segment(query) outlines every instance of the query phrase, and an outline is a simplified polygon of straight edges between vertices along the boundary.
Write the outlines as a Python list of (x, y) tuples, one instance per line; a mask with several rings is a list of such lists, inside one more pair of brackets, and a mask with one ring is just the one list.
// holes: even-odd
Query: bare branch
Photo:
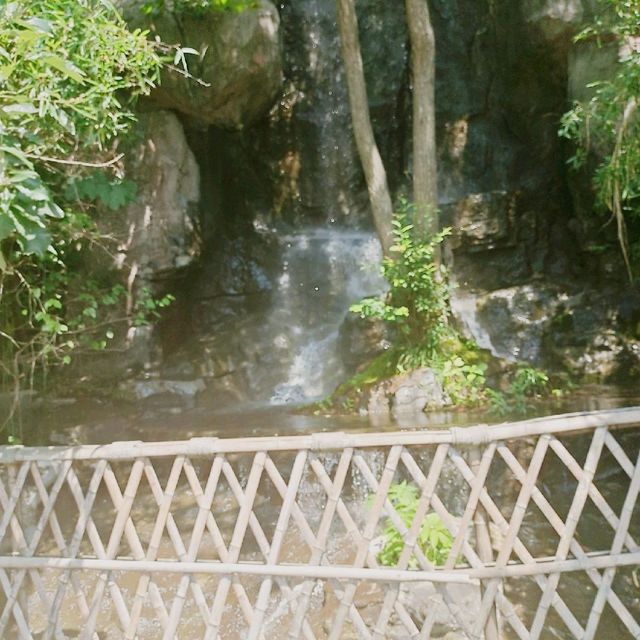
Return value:
[(124, 154), (119, 154), (110, 160), (105, 162), (99, 163), (86, 162), (77, 160), (71, 160), (26, 153), (25, 156), (31, 159), (39, 160), (39, 161), (65, 165), (78, 166), (94, 168), (104, 168), (112, 166), (120, 161), (124, 156)]

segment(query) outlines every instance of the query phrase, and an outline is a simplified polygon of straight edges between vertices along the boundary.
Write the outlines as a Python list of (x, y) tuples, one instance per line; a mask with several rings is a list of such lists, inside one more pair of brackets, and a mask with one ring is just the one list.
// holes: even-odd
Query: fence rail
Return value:
[(0, 638), (225, 639), (311, 640), (440, 638), (453, 633), (462, 638), (640, 638), (640, 507), (640, 407), (553, 417), (503, 425), (379, 434), (320, 433), (308, 436), (233, 439), (199, 438), (181, 442), (146, 443), (134, 442), (74, 447), (0, 447)]

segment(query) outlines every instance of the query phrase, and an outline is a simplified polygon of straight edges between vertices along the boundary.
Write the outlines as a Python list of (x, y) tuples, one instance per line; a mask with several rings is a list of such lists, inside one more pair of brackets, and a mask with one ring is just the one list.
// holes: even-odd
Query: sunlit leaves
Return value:
[[(124, 316), (125, 300), (132, 295), (119, 285), (76, 274), (86, 246), (98, 246), (103, 240), (91, 219), (97, 203), (114, 211), (135, 199), (135, 184), (110, 174), (118, 142), (135, 119), (133, 108), (136, 97), (149, 92), (159, 78), (160, 58), (142, 30), (130, 31), (109, 1), (101, 0), (17, 0), (0, 3), (0, 296), (0, 373), (13, 376), (12, 384), (22, 384), (41, 364), (71, 362), (72, 354), (84, 348), (104, 348), (119, 332), (109, 325), (119, 304)], [(106, 165), (108, 169), (97, 171), (89, 165)]]
[[(436, 513), (432, 512), (426, 515), (420, 524), (417, 543), (427, 560), (437, 566), (444, 565), (452, 548), (453, 537), (440, 518)], [(388, 498), (407, 529), (411, 527), (415, 518), (419, 501), (419, 493), (416, 485), (403, 481), (392, 484), (389, 489)], [(386, 524), (383, 534), (383, 546), (377, 557), (380, 563), (385, 566), (396, 566), (404, 548), (405, 544), (402, 534), (389, 518)], [(409, 563), (409, 568), (420, 568), (416, 558), (412, 556)]]
[[(440, 343), (447, 329), (448, 303), (449, 295), (443, 270), (434, 264), (434, 252), (451, 230), (446, 229), (424, 241), (418, 241), (414, 238), (412, 225), (406, 222), (411, 218), (412, 206), (403, 201), (400, 213), (393, 219), (394, 242), (389, 255), (383, 262), (383, 274), (391, 287), (387, 296), (365, 299), (351, 307), (351, 311), (368, 318), (377, 318), (392, 324), (396, 329), (398, 346), (408, 353), (418, 347), (423, 363), (412, 363), (420, 367), (435, 359), (440, 349)], [(408, 368), (417, 368), (406, 363)]]
[(598, 163), (593, 176), (593, 181), (597, 204), (601, 210), (612, 212), (617, 220), (619, 231), (618, 235), (626, 260), (628, 254), (634, 255), (633, 245), (640, 242), (640, 238), (628, 237), (632, 250), (627, 250), (627, 232), (624, 217), (640, 218), (640, 119), (637, 112), (640, 99), (640, 49), (637, 38), (640, 34), (640, 4), (634, 0), (600, 0), (602, 14), (578, 36), (578, 40), (592, 40), (598, 43), (604, 34), (617, 37), (621, 53), (616, 72), (612, 78), (591, 84), (594, 94), (588, 102), (574, 104), (573, 108), (563, 116), (559, 132), (561, 136), (578, 143), (576, 152), (568, 162), (574, 168), (584, 167), (590, 157)]

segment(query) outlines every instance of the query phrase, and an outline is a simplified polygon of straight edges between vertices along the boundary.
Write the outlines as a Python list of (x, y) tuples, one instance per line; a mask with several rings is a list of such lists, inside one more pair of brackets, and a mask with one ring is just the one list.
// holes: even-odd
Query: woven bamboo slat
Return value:
[[(332, 640), (356, 637), (369, 640), (436, 638), (442, 627), (474, 640), (514, 637), (534, 640), (544, 637), (550, 624), (564, 638), (640, 638), (640, 610), (632, 583), (639, 565), (640, 407), (447, 430), (368, 434), (323, 433), (306, 436), (237, 439), (197, 438), (184, 442), (132, 443), (74, 447), (0, 447), (0, 638), (63, 640), (70, 637), (119, 639)], [(426, 518), (439, 518), (451, 548), (439, 567), (423, 531)], [(379, 551), (388, 542), (382, 532), (394, 529), (398, 540), (395, 566), (382, 566)], [(392, 490), (401, 482), (416, 487), (411, 517)], [(574, 591), (559, 588), (570, 578)]]

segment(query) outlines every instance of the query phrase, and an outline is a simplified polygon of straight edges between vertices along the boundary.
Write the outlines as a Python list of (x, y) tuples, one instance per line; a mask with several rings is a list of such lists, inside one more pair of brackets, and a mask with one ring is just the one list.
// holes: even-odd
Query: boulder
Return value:
[(470, 194), (454, 203), (443, 208), (443, 216), (447, 218), (447, 224), (451, 224), (453, 231), (452, 241), (449, 246), (454, 249), (463, 248), (471, 252), (476, 251), (484, 251), (498, 248), (515, 246), (516, 240), (514, 221), (517, 193), (511, 193), (504, 191), (490, 191), (490, 192)]
[(450, 399), (444, 391), (441, 382), (435, 372), (429, 368), (423, 368), (395, 376), (375, 386), (370, 390), (367, 408), (369, 414), (386, 414), (391, 413), (395, 418), (399, 418), (419, 414), (426, 410), (438, 409), (451, 404)]
[(280, 91), (282, 83), (282, 61), (279, 14), (275, 6), (267, 0), (259, 0), (255, 7), (241, 11), (212, 11), (202, 14), (176, 13), (166, 8), (155, 18), (146, 18), (141, 10), (141, 0), (121, 0), (120, 8), (129, 25), (147, 27), (165, 43), (198, 50), (199, 55), (185, 54), (185, 63), (192, 78), (185, 76), (183, 62), (179, 60), (173, 69), (164, 69), (160, 86), (151, 94), (151, 101), (157, 107), (174, 110), (186, 115), (202, 125), (213, 125), (230, 128), (242, 128), (254, 122), (269, 111)]
[(640, 296), (635, 292), (624, 289), (603, 292), (590, 288), (577, 290), (536, 283), (485, 292), (472, 292), (459, 289), (452, 293), (452, 309), (459, 325), (481, 347), (489, 350), (496, 356), (512, 362), (525, 361), (546, 369), (563, 369), (579, 379), (590, 381), (624, 382), (632, 379), (640, 373)]

